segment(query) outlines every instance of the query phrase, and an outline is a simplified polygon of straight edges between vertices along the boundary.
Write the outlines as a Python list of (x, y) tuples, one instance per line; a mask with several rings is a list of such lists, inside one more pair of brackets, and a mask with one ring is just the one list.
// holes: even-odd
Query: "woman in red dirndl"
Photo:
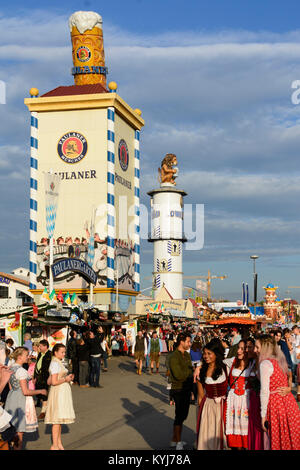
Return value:
[(236, 357), (224, 360), (225, 364), (230, 368), (229, 373), (229, 385), (230, 389), (227, 396), (226, 405), (226, 431), (227, 443), (230, 448), (237, 449), (248, 449), (249, 418), (250, 398), (251, 385), (250, 380), (251, 376), (255, 374), (255, 366), (254, 361), (249, 361), (246, 352), (246, 341), (242, 340), (238, 344), (238, 348)]
[(288, 386), (287, 365), (285, 358), (282, 352), (274, 339), (266, 335), (262, 335), (256, 342), (255, 348), (259, 356), (261, 387), (260, 397), (261, 399), (261, 410), (262, 426), (263, 430), (269, 434), (271, 450), (300, 450), (300, 412), (297, 403)]
[(223, 362), (224, 356), (224, 349), (221, 343), (218, 339), (213, 339), (203, 348), (203, 364), (200, 373), (200, 378), (197, 383), (198, 393), (198, 403), (199, 405), (197, 419), (197, 450), (220, 450), (227, 449), (224, 421), (224, 406), (228, 384), (228, 379), (226, 366)]

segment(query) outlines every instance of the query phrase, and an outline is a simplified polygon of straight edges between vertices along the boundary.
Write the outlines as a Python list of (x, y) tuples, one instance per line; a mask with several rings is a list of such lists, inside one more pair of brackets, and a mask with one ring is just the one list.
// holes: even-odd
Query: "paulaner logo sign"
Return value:
[(96, 284), (97, 280), (97, 275), (95, 271), (85, 262), (81, 260), (70, 258), (66, 258), (59, 260), (52, 265), (52, 271), (54, 279), (61, 274), (67, 271), (72, 271), (76, 272), (80, 274), (91, 283)]
[(77, 163), (83, 159), (87, 152), (87, 141), (85, 137), (81, 134), (77, 132), (68, 132), (61, 137), (58, 143), (57, 147), (58, 155), (64, 162), (72, 164)]

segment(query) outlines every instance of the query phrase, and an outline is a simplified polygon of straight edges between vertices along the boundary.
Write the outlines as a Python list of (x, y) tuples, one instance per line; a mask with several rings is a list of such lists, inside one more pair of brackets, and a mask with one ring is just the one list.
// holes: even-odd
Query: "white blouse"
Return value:
[(219, 378), (215, 380), (211, 377), (206, 377), (205, 379), (205, 383), (208, 384), (218, 384), (224, 382), (226, 379), (225, 373), (223, 371), (222, 374), (218, 377)]
[(51, 361), (49, 368), (49, 371), (50, 375), (59, 374), (60, 370), (60, 364), (56, 361)]
[(21, 367), (19, 368), (18, 368), (15, 374), (16, 379), (20, 380), (24, 380), (25, 378), (25, 380), (30, 377), (27, 371), (22, 367)]
[(265, 360), (260, 363), (260, 375), (261, 389), (260, 393), (261, 409), (261, 418), (265, 418), (267, 412), (267, 408), (269, 400), (270, 392), (270, 378), (274, 371), (273, 365), (272, 365), (271, 361), (267, 360)]
[[(242, 370), (237, 368), (233, 368), (232, 372), (232, 376), (235, 377), (241, 376), (242, 377), (247, 377), (251, 376), (251, 377), (256, 375), (255, 372), (254, 363), (252, 362), (250, 362), (247, 368), (242, 372)], [(234, 361), (235, 357), (231, 357), (233, 358), (226, 359), (223, 361), (226, 366), (227, 366), (228, 374), (229, 375), (230, 370)]]

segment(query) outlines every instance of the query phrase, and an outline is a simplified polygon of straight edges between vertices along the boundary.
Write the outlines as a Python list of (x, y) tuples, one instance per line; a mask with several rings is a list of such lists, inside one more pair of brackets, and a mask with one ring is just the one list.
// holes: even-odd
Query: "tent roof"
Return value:
[(232, 318), (221, 319), (219, 320), (209, 321), (209, 324), (214, 325), (221, 325), (236, 324), (243, 325), (241, 324), (250, 325), (254, 325), (256, 324), (256, 320), (249, 319), (245, 318), (235, 317), (230, 317)]
[(164, 285), (163, 285), (160, 290), (156, 298), (155, 299), (156, 302), (160, 301), (164, 301), (173, 300), (173, 298), (172, 296)]

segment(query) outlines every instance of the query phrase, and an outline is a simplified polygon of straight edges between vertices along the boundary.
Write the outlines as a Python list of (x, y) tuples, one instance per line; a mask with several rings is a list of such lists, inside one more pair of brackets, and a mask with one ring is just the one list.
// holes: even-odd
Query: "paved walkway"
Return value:
[[(108, 361), (109, 369), (108, 373), (101, 373), (100, 383), (105, 387), (101, 389), (90, 388), (84, 389), (72, 385), (74, 407), (77, 421), (71, 425), (64, 425), (62, 431), (62, 440), (66, 450), (150, 450), (169, 449), (174, 417), (174, 408), (169, 405), (164, 363), (165, 357), (161, 360), (162, 364), (160, 374), (154, 374), (144, 373), (140, 376), (135, 373), (135, 365), (132, 357), (113, 357)], [(32, 435), (26, 443), (26, 449), (33, 450), (45, 450), (50, 448), (51, 442), (51, 426), (40, 423), (38, 434)], [(183, 440), (187, 442), (186, 450), (192, 449), (195, 438), (196, 414), (196, 407), (191, 404), (189, 416), (184, 426), (183, 433)]]

